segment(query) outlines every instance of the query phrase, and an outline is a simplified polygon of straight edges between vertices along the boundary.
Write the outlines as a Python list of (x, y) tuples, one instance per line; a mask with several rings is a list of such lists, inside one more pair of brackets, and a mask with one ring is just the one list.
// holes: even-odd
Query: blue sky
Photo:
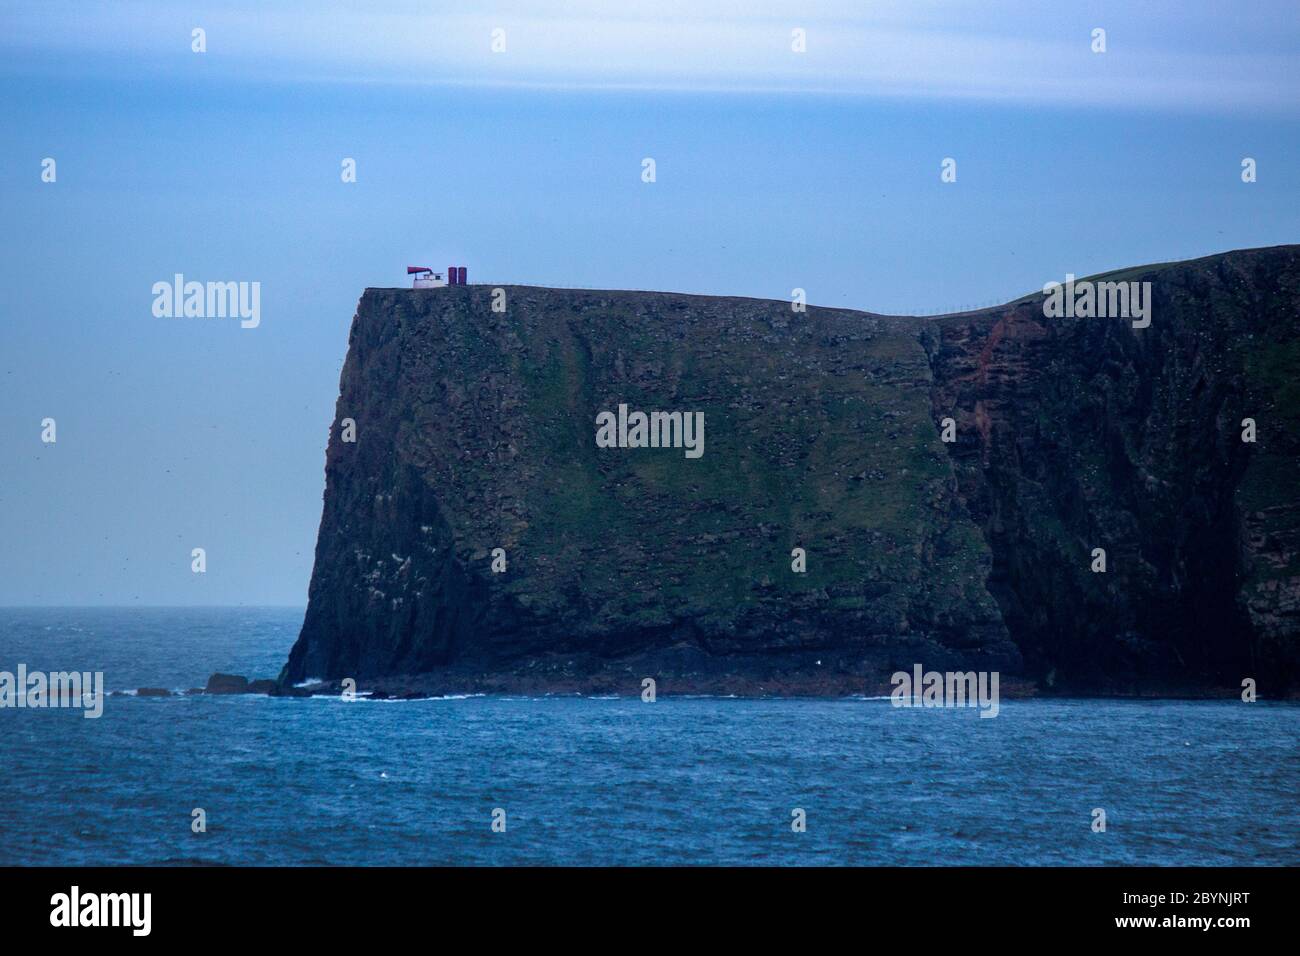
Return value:
[[(1221, 3), (947, 3), (626, 3), (611, 17), (600, 3), (388, 4), (381, 15), (365, 3), (0, 3), (0, 280), (0, 604), (303, 604), (322, 501), (324, 449), (354, 305), (364, 286), (405, 285), (407, 263), (467, 264), (470, 281), (667, 290), (786, 298), (799, 285), (814, 303), (916, 315), (1008, 300), (1065, 275), (1300, 239), (1300, 6), (1266, 1), (1225, 12)], [(262, 324), (154, 318), (150, 287), (178, 272), (194, 279), (261, 282)], [(190, 573), (190, 548), (207, 549), (208, 573)], [(1241, 183), (1240, 161), (1256, 158), (1258, 182)], [(940, 183), (943, 158), (957, 159), (957, 183)], [(40, 442), (43, 418), (57, 420), (57, 444)], [(340, 182), (340, 162), (356, 159), (357, 183)], [(641, 182), (642, 158), (655, 158), (657, 182)], [(43, 158), (57, 160), (57, 181), (41, 182)], [(790, 50), (793, 29), (806, 30), (806, 54)], [(1106, 53), (1092, 53), (1092, 30), (1106, 29)], [(193, 28), (206, 30), (206, 53), (191, 51)], [(492, 30), (505, 30), (505, 52), (491, 52)]]

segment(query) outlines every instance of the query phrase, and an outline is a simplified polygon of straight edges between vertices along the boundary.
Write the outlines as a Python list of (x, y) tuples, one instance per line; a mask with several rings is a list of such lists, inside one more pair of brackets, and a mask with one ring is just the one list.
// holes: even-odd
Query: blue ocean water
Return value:
[[(0, 709), (0, 864), (890, 864), (1299, 864), (1300, 706), (1273, 703), (1083, 700), (1004, 701), (996, 719), (980, 719), (973, 709), (897, 709), (880, 700), (611, 699), (478, 697), (402, 702), (244, 697), (107, 698), (103, 718), (88, 721), (75, 709)], [(0, 609), (0, 670), (103, 670), (107, 689), (199, 687), (216, 670), (267, 678), (277, 673), (301, 623), (301, 609)], [(191, 833), (192, 809), (206, 810), (207, 833)], [(793, 808), (806, 810), (807, 832), (791, 832)], [(1090, 830), (1095, 807), (1107, 812), (1107, 832)], [(506, 832), (491, 831), (494, 808), (505, 810)]]

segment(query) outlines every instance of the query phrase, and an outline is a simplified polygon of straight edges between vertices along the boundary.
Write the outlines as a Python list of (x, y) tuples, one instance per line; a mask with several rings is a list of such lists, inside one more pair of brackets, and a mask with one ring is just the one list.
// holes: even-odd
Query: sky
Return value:
[[(920, 315), (1008, 301), (1063, 276), (1300, 240), (1300, 5), (1288, 0), (1229, 5), (1215, 2), (679, 3), (46, 2), (0, 3), (0, 605), (304, 605), (320, 515), (325, 447), (355, 303), (366, 286), (407, 286), (407, 264), (466, 264), (470, 281), (788, 298), (798, 286), (811, 304)], [(260, 324), (155, 316), (153, 285), (178, 273), (198, 281), (260, 282)], [(191, 572), (193, 548), (206, 550), (207, 572)], [(1241, 161), (1254, 158), (1257, 181), (1242, 182)], [(956, 160), (956, 182), (941, 182), (941, 164)], [(55, 419), (57, 442), (42, 442), (44, 419)], [(644, 159), (654, 159), (655, 182), (643, 182)]]

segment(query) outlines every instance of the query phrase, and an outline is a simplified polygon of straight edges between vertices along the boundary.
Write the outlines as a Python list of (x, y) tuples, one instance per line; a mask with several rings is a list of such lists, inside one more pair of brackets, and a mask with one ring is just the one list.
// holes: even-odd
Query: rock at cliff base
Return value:
[(206, 694), (243, 694), (249, 692), (249, 682), (246, 677), (221, 673), (215, 673), (209, 677), (205, 690)]

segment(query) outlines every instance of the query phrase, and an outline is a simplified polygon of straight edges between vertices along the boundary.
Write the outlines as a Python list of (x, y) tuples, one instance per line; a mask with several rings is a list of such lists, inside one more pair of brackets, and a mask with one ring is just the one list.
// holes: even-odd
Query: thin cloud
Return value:
[[(207, 34), (206, 72), (228, 79), (297, 79), (569, 89), (613, 88), (724, 92), (793, 92), (888, 97), (925, 97), (1070, 105), (1223, 108), (1292, 108), (1300, 77), (1295, 52), (1298, 18), (1279, 5), (1272, 20), (1256, 11), (1224, 30), (1221, 20), (1207, 42), (1206, 8), (1158, 3), (1135, 11), (1127, 4), (1096, 4), (1085, 14), (1040, 3), (1010, 3), (991, 13), (972, 3), (771, 3), (760, 6), (719, 2), (623, 4), (615, 14), (594, 3), (505, 3), (482, 7), (406, 3), (380, 13), (353, 2), (264, 5), (240, 2), (183, 10), (156, 1), (88, 6), (57, 1), (4, 8), (8, 47), (34, 58), (76, 55), (88, 70), (101, 55), (120, 69), (122, 56), (141, 71), (174, 69), (189, 56), (190, 29), (201, 26)], [(1091, 52), (1091, 29), (1107, 30), (1107, 53)], [(793, 29), (807, 32), (807, 53), (791, 51)], [(497, 27), (505, 31), (505, 52), (493, 53), (490, 38)]]

